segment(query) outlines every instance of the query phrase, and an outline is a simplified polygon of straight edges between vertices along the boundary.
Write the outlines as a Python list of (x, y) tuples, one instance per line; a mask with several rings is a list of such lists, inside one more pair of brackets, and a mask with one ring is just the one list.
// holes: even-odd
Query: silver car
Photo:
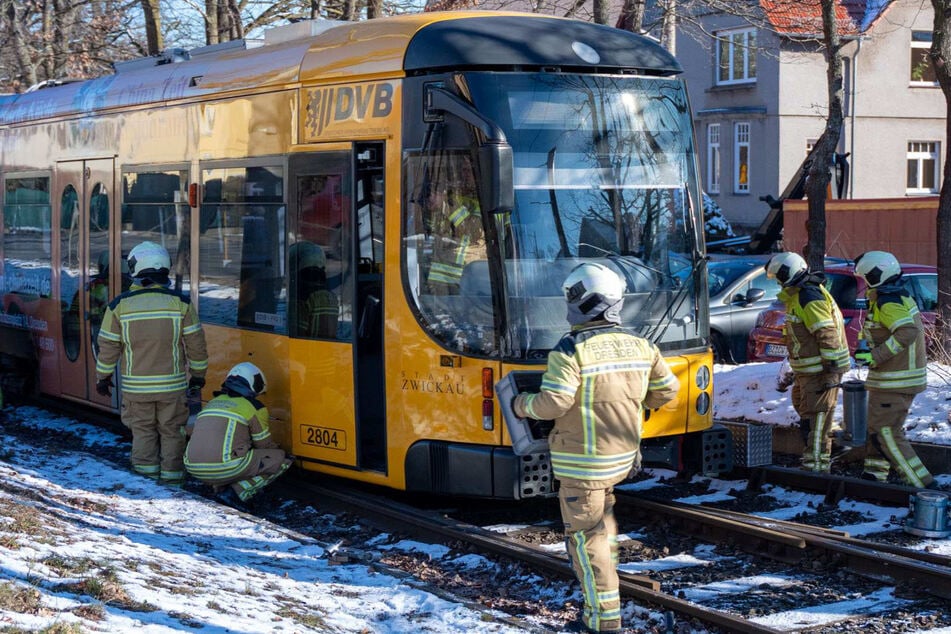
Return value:
[(710, 318), (711, 342), (715, 363), (742, 363), (746, 361), (747, 340), (759, 314), (774, 301), (781, 287), (776, 280), (767, 278), (764, 266), (772, 254), (760, 256), (737, 256), (708, 262), (707, 269), (710, 300)]

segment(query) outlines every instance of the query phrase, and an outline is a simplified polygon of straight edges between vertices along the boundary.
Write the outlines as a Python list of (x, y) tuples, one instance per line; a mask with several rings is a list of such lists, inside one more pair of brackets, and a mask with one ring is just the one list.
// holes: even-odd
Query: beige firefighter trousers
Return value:
[(184, 391), (164, 396), (160, 399), (144, 401), (132, 401), (123, 397), (121, 409), (121, 419), (124, 425), (130, 429), (133, 436), (130, 460), (134, 470), (138, 473), (175, 484), (183, 482), (185, 474), (183, 460), (186, 443), (184, 428), (188, 418), (188, 412)]
[(869, 390), (868, 404), (868, 430), (864, 471), (880, 481), (886, 481), (890, 467), (894, 467), (903, 481), (911, 486), (924, 487), (933, 482), (933, 477), (924, 465), (905, 436), (903, 424), (916, 395), (883, 390)]
[(565, 525), (567, 550), (574, 571), (581, 585), (585, 603), (583, 617), (586, 626), (595, 631), (620, 630), (621, 622), (619, 584), (617, 570), (617, 526), (613, 511), (615, 500), (612, 488), (602, 489), (585, 489), (572, 486), (570, 481), (561, 481), (559, 496), (562, 517)]
[(803, 421), (808, 421), (809, 429), (802, 458), (802, 468), (818, 472), (826, 472), (830, 471), (832, 438), (834, 432), (833, 415), (839, 393), (840, 374), (823, 372), (818, 374), (796, 374), (792, 391), (792, 402), (797, 413)]

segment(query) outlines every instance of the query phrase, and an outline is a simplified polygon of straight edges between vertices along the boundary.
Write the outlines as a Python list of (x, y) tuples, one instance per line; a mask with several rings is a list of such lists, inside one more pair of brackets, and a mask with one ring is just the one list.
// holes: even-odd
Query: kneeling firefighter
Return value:
[(293, 462), (271, 437), (268, 421), (268, 409), (257, 399), (266, 389), (266, 380), (262, 371), (250, 362), (244, 362), (232, 367), (220, 389), (199, 413), (185, 455), (185, 466), (188, 472), (197, 479), (218, 489), (229, 486), (241, 502), (247, 502), (286, 470)]

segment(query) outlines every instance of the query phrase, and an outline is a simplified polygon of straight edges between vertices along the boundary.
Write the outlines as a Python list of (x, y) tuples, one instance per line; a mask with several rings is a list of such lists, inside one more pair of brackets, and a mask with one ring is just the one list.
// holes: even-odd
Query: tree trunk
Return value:
[(216, 44), (220, 42), (218, 14), (218, 4), (217, 0), (205, 0), (205, 25), (206, 45)]
[(616, 26), (617, 28), (640, 34), (643, 28), (643, 23), (645, 7), (645, 0), (625, 0)]
[(947, 363), (951, 358), (951, 66), (948, 62), (951, 57), (951, 0), (931, 0), (934, 11), (934, 19), (932, 45), (930, 53), (937, 79), (946, 100), (946, 131), (944, 167), (936, 223), (938, 286), (938, 317), (936, 322), (937, 334), (936, 340), (944, 349), (940, 357), (941, 361)]
[(843, 118), (843, 75), (840, 51), (840, 41), (835, 20), (835, 0), (821, 0), (823, 24), (823, 35), (827, 65), (827, 86), (829, 103), (825, 129), (817, 142), (805, 187), (808, 203), (807, 233), (809, 237), (804, 256), (811, 270), (823, 270), (826, 250), (826, 203), (828, 187), (831, 179), (830, 170), (833, 162), (834, 154), (839, 142)]
[(597, 24), (605, 25), (608, 21), (608, 15), (609, 3), (605, 0), (593, 0), (593, 21)]
[(144, 16), (147, 44), (147, 53), (152, 56), (157, 55), (164, 49), (164, 42), (161, 27), (161, 17), (159, 0), (140, 0)]

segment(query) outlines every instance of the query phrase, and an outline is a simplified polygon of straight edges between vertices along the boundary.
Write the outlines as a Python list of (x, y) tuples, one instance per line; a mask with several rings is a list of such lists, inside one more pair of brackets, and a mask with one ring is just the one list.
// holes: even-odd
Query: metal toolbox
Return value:
[(772, 464), (772, 425), (720, 420), (716, 422), (728, 428), (732, 432), (734, 448), (734, 467), (752, 467)]
[(495, 387), (496, 396), (512, 441), (513, 452), (517, 455), (524, 456), (548, 451), (548, 435), (553, 426), (553, 421), (521, 418), (515, 415), (511, 408), (511, 403), (514, 397), (521, 392), (537, 392), (540, 385), (542, 373), (538, 372), (510, 372), (498, 382)]

